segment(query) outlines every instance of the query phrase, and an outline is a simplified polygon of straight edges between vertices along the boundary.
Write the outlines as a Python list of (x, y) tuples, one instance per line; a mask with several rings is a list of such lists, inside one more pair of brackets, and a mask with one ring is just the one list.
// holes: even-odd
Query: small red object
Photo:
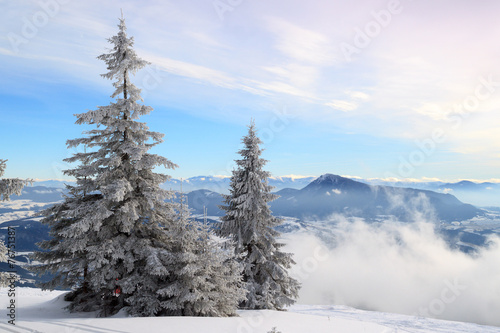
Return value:
[[(121, 288), (118, 286), (117, 285), (114, 291), (114, 296), (118, 297), (121, 293)], [(118, 281), (118, 278), (116, 278), (116, 281)]]

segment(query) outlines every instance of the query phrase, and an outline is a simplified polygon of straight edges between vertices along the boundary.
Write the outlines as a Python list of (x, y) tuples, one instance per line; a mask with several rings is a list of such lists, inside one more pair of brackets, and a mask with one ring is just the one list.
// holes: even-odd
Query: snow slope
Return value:
[(343, 306), (325, 306), (295, 305), (286, 312), (270, 311), (239, 311), (239, 317), (223, 318), (177, 317), (143, 318), (131, 318), (122, 313), (110, 318), (95, 318), (94, 313), (70, 313), (63, 309), (66, 304), (63, 299), (63, 291), (48, 292), (39, 289), (18, 287), (16, 291), (16, 326), (7, 323), (6, 308), (9, 301), (6, 288), (0, 288), (0, 332), (41, 332), (46, 333), (69, 332), (115, 333), (138, 332), (225, 333), (265, 333), (271, 331), (274, 326), (277, 332), (286, 333), (312, 332), (317, 333), (327, 332), (378, 333), (416, 332), (433, 332), (480, 333), (500, 332), (500, 327), (479, 326), (475, 324), (443, 321), (402, 315), (363, 311)]

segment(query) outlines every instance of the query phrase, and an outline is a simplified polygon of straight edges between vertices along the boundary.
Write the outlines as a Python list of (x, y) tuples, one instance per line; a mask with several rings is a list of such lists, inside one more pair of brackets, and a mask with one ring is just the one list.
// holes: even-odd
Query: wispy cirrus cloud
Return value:
[(271, 32), (275, 35), (276, 40), (274, 47), (287, 57), (298, 62), (326, 66), (331, 65), (339, 61), (336, 56), (336, 52), (334, 52), (334, 44), (322, 33), (293, 24), (279, 17), (267, 18), (267, 23)]
[[(377, 160), (365, 164), (377, 164), (378, 175), (390, 170), (400, 154), (411, 153), (415, 140), (425, 140), (437, 128), (444, 129), (447, 139), (437, 148), (432, 170), (441, 176), (446, 175), (451, 164), (463, 165), (463, 171), (476, 170), (485, 178), (493, 177), (493, 169), (500, 139), (500, 132), (496, 124), (500, 123), (500, 86), (474, 109), (463, 114), (455, 110), (474, 91), (482, 76), (500, 82), (500, 71), (497, 67), (500, 44), (496, 40), (500, 27), (496, 24), (500, 3), (486, 0), (480, 4), (448, 0), (432, 3), (428, 1), (401, 1), (402, 10), (349, 62), (342, 56), (341, 43), (352, 43), (357, 34), (364, 31), (368, 22), (375, 22), (373, 14), (387, 9), (388, 1), (358, 0), (344, 3), (317, 1), (309, 2), (277, 0), (271, 3), (247, 2), (229, 12), (221, 22), (210, 1), (195, 0), (188, 2), (149, 0), (143, 2), (110, 0), (105, 2), (90, 0), (85, 2), (72, 1), (60, 6), (58, 14), (49, 20), (28, 43), (20, 45), (19, 52), (13, 52), (6, 35), (0, 36), (0, 58), (3, 63), (0, 82), (6, 94), (36, 94), (40, 91), (35, 82), (67, 82), (66, 88), (77, 91), (83, 88), (102, 94), (107, 83), (98, 76), (106, 69), (95, 57), (106, 50), (108, 37), (115, 33), (117, 19), (123, 7), (130, 34), (136, 37), (136, 48), (140, 56), (153, 63), (153, 70), (164, 76), (147, 94), (156, 107), (172, 106), (197, 117), (241, 125), (245, 119), (257, 114), (264, 119), (273, 118), (275, 105), (288, 105), (301, 133), (310, 131), (323, 136), (321, 140), (311, 141), (308, 146), (327, 145), (329, 138), (349, 134), (341, 141), (347, 152), (360, 152), (355, 161), (364, 160), (373, 141), (383, 142)], [(22, 33), (23, 17), (29, 20), (41, 8), (38, 3), (27, 1), (6, 2), (1, 17), (5, 32)], [(407, 151), (387, 146), (400, 143)], [(462, 119), (457, 130), (457, 121), (450, 121), (454, 116)], [(376, 172), (370, 167), (362, 166), (367, 173)], [(415, 176), (431, 176), (422, 171)], [(311, 169), (303, 173), (318, 173)], [(299, 165), (300, 159), (290, 164)]]

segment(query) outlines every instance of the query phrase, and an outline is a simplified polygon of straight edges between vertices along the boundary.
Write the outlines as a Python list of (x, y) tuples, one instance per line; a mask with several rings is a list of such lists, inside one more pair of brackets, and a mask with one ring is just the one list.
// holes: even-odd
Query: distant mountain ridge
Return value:
[(393, 216), (402, 221), (411, 221), (420, 218), (436, 218), (443, 221), (465, 220), (482, 214), (483, 211), (471, 205), (463, 203), (451, 194), (438, 193), (433, 191), (408, 188), (402, 188), (379, 185), (370, 185), (332, 174), (324, 174), (300, 190), (281, 190), (276, 193), (281, 196), (271, 204), (272, 209), (275, 214), (306, 219), (316, 218), (324, 219), (333, 214), (341, 214), (347, 216), (354, 216), (372, 219), (381, 216)]
[[(170, 189), (179, 192), (181, 191), (181, 183), (182, 185), (182, 192), (187, 193), (196, 190), (205, 189), (220, 193), (228, 193), (229, 190), (230, 176), (197, 176), (184, 179), (173, 178), (160, 186), (165, 189)], [(269, 177), (269, 184), (273, 186), (278, 190), (285, 188), (302, 188), (318, 177), (310, 176), (299, 176), (290, 175), (286, 176)], [(34, 183), (34, 186), (42, 186), (54, 188), (65, 188), (65, 184), (74, 185), (75, 182), (58, 180), (46, 180), (44, 181), (38, 181)]]
[[(425, 182), (394, 182), (379, 180), (363, 180), (355, 178), (342, 177), (344, 183), (346, 179), (351, 180), (350, 185), (354, 182), (374, 187), (381, 186), (385, 188), (391, 188), (393, 192), (400, 188), (412, 188), (416, 190), (425, 190), (445, 194), (452, 194), (461, 201), (473, 204), (482, 207), (500, 207), (500, 184), (489, 182), (478, 183), (465, 180), (455, 183), (446, 183), (437, 181)], [(181, 180), (179, 179), (172, 179), (168, 182), (162, 185), (163, 188), (180, 192), (182, 182), (182, 192), (187, 193), (203, 189), (227, 195), (230, 181), (230, 176), (199, 176)], [(301, 190), (316, 180), (326, 175), (318, 177), (308, 176), (309, 177), (294, 176), (271, 177), (269, 180), (270, 185), (274, 186), (276, 191), (281, 191), (287, 189), (283, 194), (288, 195), (291, 190)], [(36, 186), (44, 186), (64, 189), (64, 181), (54, 181), (34, 182)], [(331, 196), (337, 193), (329, 191)], [(341, 188), (335, 190), (341, 192)], [(201, 202), (199, 198), (197, 200)]]
[[(483, 190), (496, 190), (500, 189), (500, 183), (495, 183), (487, 181), (483, 182), (475, 182), (468, 180), (461, 180), (454, 183), (448, 183), (440, 181), (428, 181), (424, 182), (418, 181), (394, 181), (383, 179), (365, 179), (357, 177), (341, 176), (344, 178), (370, 185), (379, 185), (397, 187), (402, 187), (437, 191), (450, 190), (476, 191)], [(220, 193), (226, 192), (230, 182), (230, 176), (197, 176), (183, 179), (174, 178), (162, 185), (165, 188), (180, 191), (180, 185), (182, 181), (184, 193), (200, 189), (207, 189), (211, 190), (220, 189)], [(301, 189), (319, 177), (313, 176), (301, 176), (289, 175), (287, 176), (273, 176), (269, 178), (270, 185), (275, 186), (277, 190), (289, 188)], [(65, 184), (75, 185), (74, 181), (60, 180), (42, 180), (40, 181), (35, 181), (33, 185), (56, 188), (65, 188)]]
[[(182, 180), (182, 191), (186, 193), (194, 190), (205, 189), (220, 193), (227, 194), (229, 190), (230, 178), (229, 176), (199, 176)], [(286, 176), (282, 176), (280, 177), (269, 177), (269, 184), (275, 187), (276, 190), (280, 190), (286, 188), (301, 188), (305, 186), (317, 177), (310, 176), (306, 177)], [(162, 185), (163, 188), (170, 189), (177, 191), (181, 190), (181, 179), (173, 179)]]
[(376, 180), (370, 179), (372, 180), (359, 180), (372, 185), (382, 185), (396, 187), (403, 187), (434, 191), (436, 192), (452, 194), (462, 201), (470, 203), (477, 206), (484, 207), (491, 206), (500, 207), (500, 183), (496, 183), (487, 181), (483, 182), (475, 182), (468, 180), (463, 180), (452, 183), (448, 183), (440, 181), (416, 182), (410, 182), (402, 181), (394, 182), (377, 179)]
[[(413, 221), (420, 218), (435, 219), (451, 222), (456, 220), (460, 221), (469, 219), (484, 213), (483, 211), (469, 204), (465, 204), (452, 195), (433, 191), (377, 185), (370, 185), (347, 178), (331, 174), (326, 174), (319, 177), (301, 189), (286, 188), (275, 193), (281, 197), (270, 203), (271, 209), (275, 215), (294, 217), (301, 219), (326, 219), (335, 214), (375, 219), (385, 216), (393, 216), (402, 221)], [(188, 193), (189, 206), (198, 214), (202, 214), (205, 207), (209, 210), (209, 215), (220, 216), (224, 214), (218, 207), (223, 201), (222, 197), (216, 193), (208, 190), (198, 190)]]

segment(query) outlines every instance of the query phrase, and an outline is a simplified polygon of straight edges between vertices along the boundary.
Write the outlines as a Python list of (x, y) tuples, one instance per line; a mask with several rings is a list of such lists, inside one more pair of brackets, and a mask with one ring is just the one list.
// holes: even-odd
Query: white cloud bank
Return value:
[[(466, 321), (491, 325), (500, 325), (500, 245), (500, 240), (496, 238), (491, 239), (491, 246), (472, 256), (449, 248), (445, 242), (436, 232), (433, 224), (425, 222), (410, 224), (401, 224), (390, 222), (379, 224), (368, 224), (360, 220), (350, 221), (344, 220), (335, 226), (336, 245), (332, 249), (327, 249), (324, 242), (310, 233), (300, 233), (287, 236), (287, 251), (295, 253), (296, 264), (291, 272), (302, 282), (299, 304), (340, 304), (365, 309), (416, 315), (459, 321)], [(327, 246), (332, 247), (331, 241)]]

